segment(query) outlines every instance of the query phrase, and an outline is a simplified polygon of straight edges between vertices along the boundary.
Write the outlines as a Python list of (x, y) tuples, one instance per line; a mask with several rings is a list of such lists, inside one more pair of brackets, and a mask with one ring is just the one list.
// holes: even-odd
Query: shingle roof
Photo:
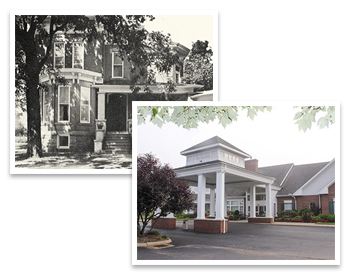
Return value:
[(217, 136), (214, 137), (209, 139), (191, 147), (183, 151), (183, 152), (191, 150), (200, 149), (198, 148), (204, 147), (221, 143), (222, 144), (228, 147), (244, 154), (250, 156), (250, 155), (238, 148), (234, 146), (228, 142)]
[(278, 195), (288, 195), (295, 192), (298, 189), (303, 185), (322, 169), (323, 167), (329, 163), (330, 162), (321, 162), (323, 163), (318, 163), (299, 165), (295, 165), (287, 177), (281, 189), (277, 194)]
[(266, 175), (275, 178), (274, 186), (275, 185), (280, 186), (283, 180), (286, 176), (288, 172), (293, 165), (293, 163), (289, 163), (289, 164), (278, 165), (265, 167), (258, 168), (258, 172), (264, 175)]

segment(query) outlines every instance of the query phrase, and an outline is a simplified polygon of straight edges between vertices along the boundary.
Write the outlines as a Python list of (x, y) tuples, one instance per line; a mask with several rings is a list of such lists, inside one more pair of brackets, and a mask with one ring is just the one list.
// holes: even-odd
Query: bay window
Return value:
[(58, 122), (69, 122), (70, 114), (70, 87), (66, 86), (59, 86), (58, 91)]
[(81, 87), (80, 102), (80, 122), (83, 123), (90, 123), (90, 89), (86, 87)]

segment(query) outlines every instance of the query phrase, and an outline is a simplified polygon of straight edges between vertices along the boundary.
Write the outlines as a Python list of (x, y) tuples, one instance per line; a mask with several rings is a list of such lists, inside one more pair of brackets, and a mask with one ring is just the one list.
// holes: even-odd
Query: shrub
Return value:
[(235, 216), (239, 216), (239, 210), (235, 210), (234, 213)]
[(285, 214), (285, 211), (283, 210), (281, 211), (279, 211), (277, 212), (278, 218), (283, 218)]
[(335, 215), (333, 214), (329, 214), (328, 217), (327, 221), (328, 220), (330, 222), (335, 222)]
[(312, 216), (312, 220), (317, 221), (322, 220), (319, 216)]
[(318, 217), (322, 220), (328, 220), (328, 218), (329, 214), (319, 214)]
[(299, 210), (299, 214), (298, 212), (299, 216), (303, 216), (304, 213), (310, 213), (310, 209), (307, 207), (303, 207)]
[(302, 215), (302, 220), (305, 222), (310, 222), (311, 220), (311, 216), (310, 212), (304, 212)]
[(292, 218), (295, 218), (293, 217), (297, 216), (297, 212), (293, 210), (288, 210), (286, 211), (285, 212), (285, 216)]
[(299, 220), (303, 218), (300, 216), (296, 216), (292, 219), (295, 220)]
[(160, 233), (158, 231), (154, 230), (151, 230), (147, 232), (146, 235), (151, 235), (160, 236)]
[(233, 220), (238, 220), (239, 219), (239, 215), (234, 215), (233, 218)]
[(310, 210), (311, 212), (314, 216), (318, 216), (320, 213), (320, 209), (314, 204), (310, 206)]
[(161, 235), (162, 239), (168, 240), (170, 238), (166, 235), (162, 235), (162, 237)]

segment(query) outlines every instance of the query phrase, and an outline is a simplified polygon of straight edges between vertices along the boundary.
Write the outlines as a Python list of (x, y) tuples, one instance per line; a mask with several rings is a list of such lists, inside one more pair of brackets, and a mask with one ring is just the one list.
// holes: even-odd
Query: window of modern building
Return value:
[(63, 42), (55, 42), (54, 45), (54, 67), (59, 68), (64, 68), (65, 66), (65, 43)]
[(239, 211), (239, 213), (242, 214), (244, 213), (244, 201), (242, 200), (228, 200), (227, 203), (227, 210), (232, 211), (240, 210)]
[(86, 87), (81, 87), (80, 102), (80, 122), (83, 123), (90, 123), (90, 89)]
[(292, 205), (293, 205), (291, 200), (287, 200), (289, 201), (284, 201), (284, 208), (285, 212), (287, 210), (292, 210), (293, 209)]
[(66, 86), (59, 86), (58, 93), (58, 107), (59, 105), (58, 112), (58, 122), (69, 122), (70, 112), (70, 87)]
[(113, 52), (112, 55), (112, 77), (115, 78), (123, 78), (124, 76), (124, 61), (118, 56), (116, 52)]

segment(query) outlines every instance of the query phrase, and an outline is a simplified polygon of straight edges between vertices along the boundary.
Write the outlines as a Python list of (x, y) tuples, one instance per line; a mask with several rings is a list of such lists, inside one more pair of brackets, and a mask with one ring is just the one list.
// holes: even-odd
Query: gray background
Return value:
[[(131, 206), (131, 175), (10, 175), (10, 104), (15, 104), (10, 101), (9, 69), (7, 70), (7, 85), (0, 85), (1, 92), (0, 109), (1, 113), (0, 150), (0, 227), (0, 250), (9, 253), (0, 256), (0, 264), (128, 264), (130, 271), (299, 271), (344, 271), (343, 265), (350, 263), (348, 256), (349, 239), (346, 233), (350, 221), (346, 219), (341, 219), (341, 266), (171, 266), (131, 266)], [(231, 101), (242, 100), (339, 100), (346, 104), (349, 97), (350, 35), (231, 35), (222, 33), (221, 14), (219, 10), (219, 61), (219, 100)], [(345, 180), (347, 167), (346, 156), (349, 152), (349, 146), (341, 147), (341, 213), (346, 217), (344, 213), (350, 206), (345, 197), (349, 192), (349, 186)], [(349, 109), (342, 105), (341, 114), (342, 120), (341, 139), (347, 141), (349, 137), (348, 123)], [(0, 35), (0, 39), (6, 41), (7, 69), (9, 66), (10, 45), (9, 40), (9, 11), (7, 11), (7, 35)]]

